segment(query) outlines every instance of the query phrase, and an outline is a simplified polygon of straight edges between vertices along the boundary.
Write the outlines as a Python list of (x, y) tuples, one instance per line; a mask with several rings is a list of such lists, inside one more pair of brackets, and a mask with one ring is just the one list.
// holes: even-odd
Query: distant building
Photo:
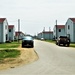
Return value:
[(69, 37), (71, 42), (75, 42), (75, 18), (69, 18), (66, 23), (65, 26), (65, 32), (68, 37)]
[(53, 38), (53, 32), (51, 31), (44, 31), (42, 32), (37, 35), (38, 39), (45, 38), (43, 39), (52, 40)]
[(65, 36), (65, 25), (55, 25), (53, 31), (53, 38), (55, 39), (59, 37), (60, 36)]
[(21, 32), (16, 31), (18, 32), (15, 32), (15, 40), (21, 39), (26, 35), (24, 33), (20, 31)]
[(15, 32), (15, 28), (14, 25), (8, 25), (9, 36), (9, 40), (12, 41), (14, 41)]
[(8, 29), (8, 23), (6, 18), (0, 18), (0, 43), (4, 43), (9, 40)]

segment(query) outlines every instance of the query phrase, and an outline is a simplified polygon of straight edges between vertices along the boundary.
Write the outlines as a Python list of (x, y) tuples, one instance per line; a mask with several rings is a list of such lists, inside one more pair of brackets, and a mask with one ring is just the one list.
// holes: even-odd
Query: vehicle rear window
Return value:
[(23, 40), (33, 40), (33, 38), (31, 37), (24, 37)]
[(67, 36), (60, 36), (60, 38), (67, 38)]

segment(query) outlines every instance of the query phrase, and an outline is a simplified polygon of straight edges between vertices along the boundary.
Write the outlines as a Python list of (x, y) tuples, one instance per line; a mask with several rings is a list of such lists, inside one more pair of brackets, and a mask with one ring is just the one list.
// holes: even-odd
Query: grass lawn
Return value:
[(0, 48), (17, 48), (21, 43), (22, 42), (17, 43), (19, 42), (12, 42), (10, 43), (6, 43), (0, 44)]
[(75, 49), (75, 44), (71, 43), (70, 46), (70, 47), (74, 47)]
[(20, 51), (15, 49), (3, 49), (5, 50), (0, 50), (0, 60), (2, 60), (6, 58), (15, 58), (19, 56), (20, 55)]

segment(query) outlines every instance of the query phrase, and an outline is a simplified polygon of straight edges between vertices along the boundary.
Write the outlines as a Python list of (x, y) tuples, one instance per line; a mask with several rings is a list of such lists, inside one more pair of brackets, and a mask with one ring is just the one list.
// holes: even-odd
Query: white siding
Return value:
[(65, 36), (65, 29), (63, 28), (62, 28), (60, 33), (58, 28), (57, 30), (57, 34), (58, 38), (60, 36)]
[(46, 33), (48, 32), (43, 32), (39, 34), (38, 35), (38, 39), (45, 38), (43, 39), (52, 40), (53, 38), (53, 33), (48, 33), (50, 32)]
[(18, 40), (18, 38), (19, 37), (19, 39), (21, 39), (26, 36), (25, 35), (24, 33), (20, 33), (19, 36), (18, 35), (15, 35), (15, 40)]
[[(72, 22), (69, 18), (66, 23), (66, 33), (67, 37), (69, 34), (70, 36), (69, 35), (71, 42), (75, 42), (74, 37), (74, 31), (73, 33), (74, 29), (74, 27), (73, 20)], [(68, 24), (70, 27), (70, 29), (68, 29)]]
[(74, 37), (73, 36), (74, 40), (75, 43), (75, 22), (74, 24), (73, 27), (74, 25), (73, 29), (73, 33)]
[(43, 33), (43, 38), (48, 40), (52, 40), (53, 38), (53, 33)]
[(3, 41), (3, 25), (4, 24), (0, 23), (0, 43), (4, 42)]
[[(57, 39), (56, 38), (56, 37), (58, 38), (60, 36), (65, 36), (66, 35), (65, 32), (65, 28), (57, 28), (57, 36), (56, 35), (56, 26), (54, 26), (53, 33), (53, 38)], [(59, 32), (59, 29), (61, 29), (61, 32)]]
[(56, 26), (54, 26), (53, 33), (53, 37), (55, 40), (56, 36)]
[(39, 39), (43, 38), (43, 34), (41, 33), (39, 34), (38, 35), (38, 39)]
[(9, 40), (13, 40), (13, 29), (8, 29), (12, 31), (10, 32), (9, 33)]
[(8, 29), (12, 31), (10, 32), (9, 33), (9, 40), (15, 41), (14, 40), (15, 32), (14, 28), (10, 28)]
[[(6, 41), (9, 40), (8, 37), (8, 23), (6, 19), (3, 23), (3, 42), (7, 42)], [(6, 39), (6, 34), (7, 36), (7, 40)]]

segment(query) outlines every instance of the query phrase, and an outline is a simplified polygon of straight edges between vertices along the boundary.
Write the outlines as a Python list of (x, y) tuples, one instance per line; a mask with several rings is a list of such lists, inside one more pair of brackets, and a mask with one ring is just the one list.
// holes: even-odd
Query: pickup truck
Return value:
[(68, 48), (70, 44), (70, 39), (66, 36), (61, 36), (57, 38), (56, 41), (56, 45), (60, 45), (59, 46), (61, 45), (66, 46), (66, 44)]

